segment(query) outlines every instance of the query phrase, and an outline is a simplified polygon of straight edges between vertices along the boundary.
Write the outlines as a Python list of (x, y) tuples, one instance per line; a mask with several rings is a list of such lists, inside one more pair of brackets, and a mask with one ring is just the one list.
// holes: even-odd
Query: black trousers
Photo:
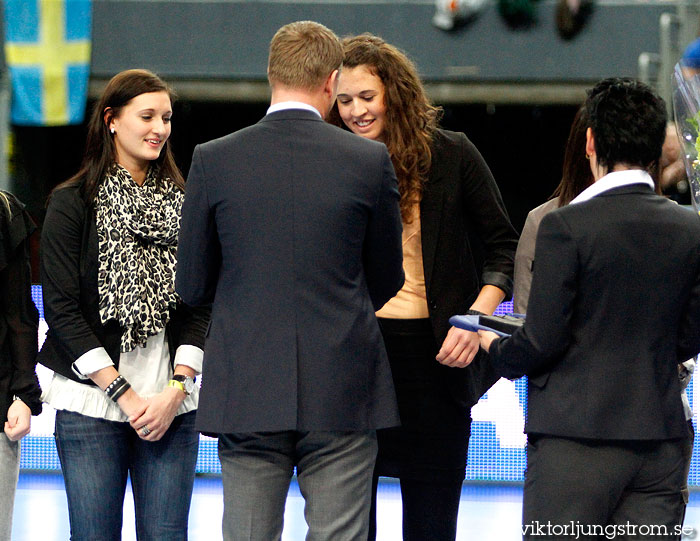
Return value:
[(369, 540), (376, 539), (376, 489), (379, 476), (400, 478), (403, 516), (402, 528), (404, 541), (454, 541), (462, 485), (465, 475), (470, 425), (470, 404), (455, 397), (451, 387), (460, 370), (440, 365), (435, 359), (438, 348), (429, 319), (405, 320), (379, 319), (380, 325), (390, 361), (402, 423), (401, 427), (377, 431), (379, 448), (375, 470)]
[[(456, 537), (457, 521), (462, 486), (462, 482), (430, 482), (408, 479), (401, 479), (400, 484), (402, 503), (402, 541), (454, 541)], [(373, 480), (372, 502), (370, 516), (369, 534), (368, 539), (372, 541), (376, 540), (376, 500), (378, 479), (376, 475)]]
[(550, 436), (529, 437), (523, 500), (523, 539), (607, 539), (614, 533), (614, 539), (679, 539), (685, 504), (682, 493), (684, 482), (684, 440), (640, 441), (577, 440)]

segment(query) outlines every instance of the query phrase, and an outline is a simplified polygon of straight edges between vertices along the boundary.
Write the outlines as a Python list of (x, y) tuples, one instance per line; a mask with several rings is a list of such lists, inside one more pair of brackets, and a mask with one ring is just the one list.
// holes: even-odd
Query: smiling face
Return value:
[(152, 92), (138, 95), (129, 101), (119, 112), (117, 116), (112, 117), (109, 123), (110, 131), (113, 131), (117, 162), (129, 171), (135, 179), (140, 176), (139, 172), (146, 171), (151, 161), (157, 159), (171, 132), (171, 123), (172, 109), (170, 97), (167, 92)]
[(365, 138), (382, 141), (386, 119), (385, 88), (380, 78), (371, 72), (366, 65), (360, 65), (353, 68), (343, 68), (339, 76), (337, 100), (339, 114), (346, 126), (353, 132)]

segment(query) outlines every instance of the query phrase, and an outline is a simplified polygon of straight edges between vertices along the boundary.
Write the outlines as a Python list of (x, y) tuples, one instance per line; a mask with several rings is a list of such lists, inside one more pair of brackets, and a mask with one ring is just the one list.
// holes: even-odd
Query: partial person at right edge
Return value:
[[(565, 148), (562, 178), (551, 199), (529, 212), (516, 250), (514, 284), (514, 312), (526, 314), (535, 263), (534, 259), (537, 233), (541, 221), (546, 214), (556, 209), (567, 205), (594, 182), (589, 161), (580, 149), (585, 147), (588, 121), (585, 105), (582, 105), (575, 115)], [(692, 457), (694, 439), (693, 414), (686, 391), (695, 367), (694, 357), (678, 365), (679, 377), (681, 385), (681, 398), (689, 431), (684, 450), (684, 483), (682, 491), (684, 502), (687, 506), (689, 495), (687, 480)], [(662, 180), (668, 169), (676, 169), (677, 150), (679, 146), (675, 129), (671, 132), (667, 128), (658, 173), (654, 175), (657, 193), (660, 192)]]
[[(600, 539), (600, 527), (632, 539), (643, 525), (667, 533), (658, 538), (680, 538), (683, 515), (684, 456), (687, 447), (688, 428), (679, 394), (678, 364), (700, 351), (700, 251), (700, 220), (697, 214), (672, 203), (656, 194), (654, 181), (666, 132), (666, 108), (663, 100), (648, 87), (631, 79), (606, 79), (591, 90), (585, 104), (586, 121), (585, 144), (577, 150), (586, 156), (595, 182), (565, 206), (546, 214), (537, 233), (534, 273), (525, 324), (510, 337), (500, 338), (490, 332), (479, 331), (482, 346), (502, 376), (512, 378), (528, 375), (527, 463), (523, 500), (523, 530), (526, 539), (567, 538)], [(569, 526), (568, 535), (555, 535), (547, 525)]]
[(0, 421), (4, 426), (4, 433), (0, 433), (0, 541), (10, 541), (11, 537), (14, 498), (19, 474), (20, 456), (20, 440), (29, 433), (31, 425), (31, 415), (38, 415), (42, 411), (41, 392), (35, 371), (37, 350), (38, 313), (31, 296), (31, 280), (29, 246), (29, 236), (37, 229), (24, 207), (12, 194), (0, 191)]
[(375, 430), (400, 424), (387, 355), (374, 312), (398, 291), (403, 282), (399, 197), (395, 175), (386, 146), (354, 136), (322, 121), (335, 101), (338, 72), (343, 60), (342, 45), (335, 34), (318, 23), (303, 21), (284, 25), (271, 40), (268, 68), (272, 99), (266, 116), (255, 125), (196, 147), (188, 179), (178, 257), (177, 292), (192, 305), (213, 303), (211, 323), (206, 342), (201, 400), (197, 416), (197, 429), (218, 436), (224, 491), (223, 535), (225, 540), (272, 541), (281, 539), (286, 495), (295, 468), (305, 507), (309, 540), (367, 540), (372, 474), (377, 447)]

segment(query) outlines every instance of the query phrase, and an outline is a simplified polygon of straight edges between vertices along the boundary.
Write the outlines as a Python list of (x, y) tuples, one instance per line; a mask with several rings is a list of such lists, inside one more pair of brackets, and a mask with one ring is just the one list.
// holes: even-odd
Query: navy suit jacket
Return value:
[(648, 185), (636, 184), (609, 190), (587, 201), (554, 210), (543, 218), (536, 241), (535, 267), (525, 326), (510, 337), (493, 342), (490, 353), (499, 373), (510, 378), (528, 375), (528, 415), (526, 433), (603, 440), (663, 440), (687, 436), (687, 427), (681, 403), (677, 364), (700, 352), (700, 216), (655, 194)]
[(207, 335), (197, 428), (205, 433), (221, 433), (290, 430), (365, 430), (397, 425), (399, 421), (390, 369), (374, 312), (396, 293), (403, 283), (401, 229), (397, 182), (386, 147), (331, 126), (309, 110), (288, 110), (267, 115), (255, 125), (195, 148), (188, 180), (179, 245), (176, 289), (185, 301), (194, 305), (213, 303), (210, 327)]

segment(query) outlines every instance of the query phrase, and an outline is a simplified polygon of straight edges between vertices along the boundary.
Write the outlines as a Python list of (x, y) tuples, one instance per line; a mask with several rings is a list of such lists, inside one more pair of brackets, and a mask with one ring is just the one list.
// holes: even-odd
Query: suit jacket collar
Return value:
[(619, 171), (609, 173), (581, 192), (577, 197), (572, 200), (570, 204), (575, 204), (590, 200), (592, 198), (606, 192), (623, 186), (634, 185), (646, 185), (654, 190), (654, 183), (650, 176), (646, 171), (635, 169)]
[(320, 112), (316, 108), (311, 105), (307, 103), (296, 101), (285, 101), (283, 102), (275, 103), (268, 108), (267, 113), (268, 114), (285, 110), (293, 109), (297, 109), (306, 110), (313, 112), (322, 118)]
[(284, 110), (275, 112), (268, 114), (259, 121), (262, 122), (279, 121), (290, 120), (308, 120), (321, 122), (325, 122), (318, 114), (307, 110), (299, 109), (286, 109)]

